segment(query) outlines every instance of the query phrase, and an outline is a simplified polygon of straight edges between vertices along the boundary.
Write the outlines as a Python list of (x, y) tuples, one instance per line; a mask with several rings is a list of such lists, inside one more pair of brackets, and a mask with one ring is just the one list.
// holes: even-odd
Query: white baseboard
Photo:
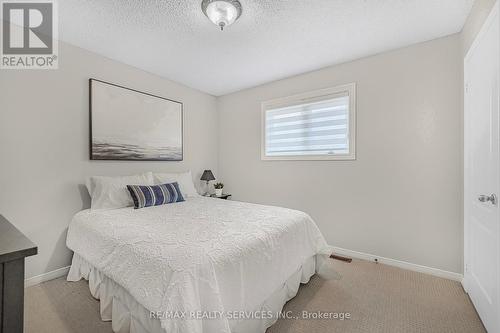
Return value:
[(70, 266), (66, 266), (53, 271), (52, 271), (39, 275), (26, 279), (25, 280), (25, 288), (40, 284), (41, 283), (58, 278), (64, 276), (69, 272)]
[(462, 282), (463, 276), (462, 274), (443, 270), (426, 266), (411, 263), (394, 259), (382, 257), (376, 255), (360, 252), (350, 250), (337, 247), (332, 247), (332, 249), (335, 253), (359, 259), (362, 259), (374, 262), (376, 258), (379, 263), (397, 267), (409, 270), (428, 274), (440, 277), (457, 281)]
[[(379, 263), (414, 271), (428, 274), (461, 282), (463, 285), (463, 274), (452, 272), (430, 267), (411, 263), (394, 259), (382, 257), (376, 255), (350, 250), (331, 246), (332, 251), (338, 254), (374, 262), (376, 258)], [(69, 272), (70, 266), (66, 266), (53, 271), (32, 277), (25, 280), (25, 287), (33, 286), (54, 279), (64, 276)]]
[(467, 294), (469, 293), (468, 288), (468, 283), (467, 278), (464, 273), (464, 275), (461, 281), (462, 286), (464, 290)]

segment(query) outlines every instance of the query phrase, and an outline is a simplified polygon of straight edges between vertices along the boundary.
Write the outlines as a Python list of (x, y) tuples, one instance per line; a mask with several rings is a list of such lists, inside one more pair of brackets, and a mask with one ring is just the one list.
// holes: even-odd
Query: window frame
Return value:
[[(322, 89), (271, 100), (265, 101), (261, 103), (261, 160), (266, 161), (309, 161), (314, 160), (318, 161), (339, 160), (356, 160), (356, 83), (351, 83), (343, 85)], [(348, 125), (349, 131), (349, 154), (315, 155), (302, 155), (280, 156), (266, 156), (266, 112), (270, 109), (300, 104), (309, 102), (315, 99), (325, 99), (332, 98), (336, 95), (345, 94), (346, 92), (349, 97), (349, 121)]]

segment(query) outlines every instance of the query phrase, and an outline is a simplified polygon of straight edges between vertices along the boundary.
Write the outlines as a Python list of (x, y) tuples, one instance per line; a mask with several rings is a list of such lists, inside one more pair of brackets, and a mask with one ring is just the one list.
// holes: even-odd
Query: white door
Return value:
[(465, 59), (465, 104), (464, 133), (465, 150), (464, 173), (464, 218), (465, 266), (464, 287), (468, 293), (489, 333), (500, 333), (500, 309), (499, 305), (500, 293), (500, 220), (498, 199), (500, 182), (499, 145), (499, 68), (500, 58), (499, 49), (500, 39), (499, 30), (500, 22), (498, 12), (498, 0), (492, 12), (477, 37)]

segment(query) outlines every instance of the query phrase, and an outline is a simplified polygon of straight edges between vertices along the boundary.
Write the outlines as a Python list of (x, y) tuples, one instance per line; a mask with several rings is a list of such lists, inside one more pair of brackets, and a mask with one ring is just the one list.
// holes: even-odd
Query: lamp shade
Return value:
[(200, 180), (207, 181), (215, 180), (215, 178), (211, 170), (204, 170), (204, 171), (200, 179)]
[(241, 3), (237, 0), (203, 0), (201, 6), (203, 11), (208, 18), (222, 30), (236, 21), (240, 16), (242, 12), (242, 8)]

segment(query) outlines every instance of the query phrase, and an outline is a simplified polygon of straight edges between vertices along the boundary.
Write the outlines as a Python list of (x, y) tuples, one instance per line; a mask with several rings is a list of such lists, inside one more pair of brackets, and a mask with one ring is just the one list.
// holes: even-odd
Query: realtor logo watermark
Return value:
[(58, 69), (57, 3), (53, 0), (37, 1), (18, 1), (2, 0), (1, 5), (2, 32), (0, 69)]

